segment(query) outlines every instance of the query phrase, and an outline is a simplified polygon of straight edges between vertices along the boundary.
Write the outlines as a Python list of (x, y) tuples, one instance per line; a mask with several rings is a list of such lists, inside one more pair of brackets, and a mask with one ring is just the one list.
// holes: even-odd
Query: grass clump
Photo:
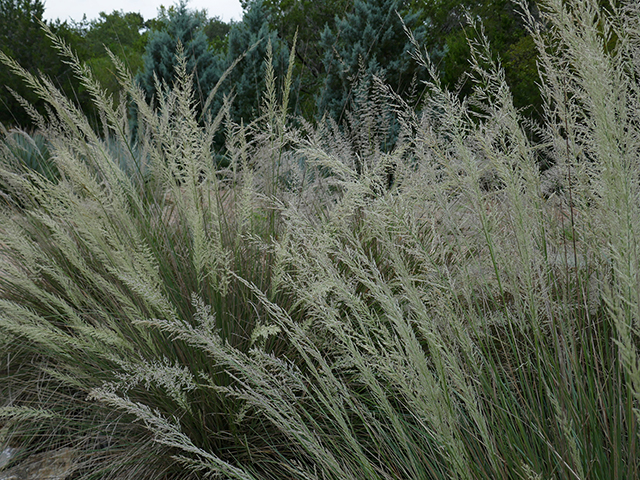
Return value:
[[(501, 68), (483, 39), (473, 46), (475, 93), (464, 101), (442, 88), (432, 65), (416, 51), (415, 57), (432, 76), (422, 108), (416, 113), (379, 81), (342, 126), (294, 124), (287, 117), (287, 95), (277, 104), (274, 86), (265, 91), (262, 116), (250, 125), (232, 125), (225, 110), (203, 125), (196, 119), (189, 74), (181, 62), (175, 88), (163, 91), (153, 111), (121, 67), (122, 82), (138, 110), (138, 144), (129, 141), (126, 108), (106, 99), (87, 71), (76, 67), (104, 114), (100, 136), (51, 85), (24, 72), (5, 58), (50, 104), (51, 116), (39, 124), (59, 176), (56, 182), (35, 173), (22, 179), (10, 161), (3, 162), (2, 187), (21, 202), (21, 208), (6, 205), (0, 231), (0, 342), (3, 347), (0, 422), (10, 442), (36, 450), (80, 445), (78, 475), (87, 478), (196, 478), (214, 476), (243, 479), (632, 478), (638, 477), (638, 311), (639, 150), (637, 61), (639, 52), (638, 6), (631, 2), (607, 13), (591, 0), (541, 2), (542, 21), (527, 17), (540, 54), (540, 80), (545, 106), (545, 123), (534, 127), (539, 143), (529, 141), (530, 126), (515, 108)], [(214, 139), (224, 126), (229, 168), (214, 166)], [(372, 114), (394, 110), (400, 133), (390, 146), (387, 126)]]

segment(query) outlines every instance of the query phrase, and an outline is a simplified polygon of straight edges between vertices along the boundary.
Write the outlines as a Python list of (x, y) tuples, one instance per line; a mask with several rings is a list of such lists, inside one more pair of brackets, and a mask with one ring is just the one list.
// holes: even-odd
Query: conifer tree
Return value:
[(325, 52), (321, 49), (318, 41), (327, 24), (330, 29), (335, 29), (335, 21), (342, 18), (352, 8), (353, 0), (263, 0), (263, 4), (270, 14), (270, 25), (278, 31), (278, 36), (290, 46), (296, 41), (296, 64), (294, 68), (294, 76), (300, 84), (296, 89), (293, 99), (300, 113), (307, 118), (314, 117), (316, 109), (316, 96), (324, 82), (324, 66), (322, 61)]
[(207, 37), (203, 30), (202, 17), (187, 9), (185, 0), (181, 0), (177, 7), (168, 10), (168, 18), (164, 29), (151, 31), (143, 59), (144, 65), (143, 70), (135, 77), (144, 90), (149, 101), (157, 94), (154, 74), (159, 81), (171, 86), (173, 82), (177, 60), (176, 51), (178, 43), (182, 44), (187, 60), (187, 68), (194, 76), (194, 84), (196, 97), (201, 107), (204, 103), (209, 93), (219, 79), (219, 75), (215, 55), (210, 51)]
[[(403, 23), (412, 30), (417, 41), (422, 42), (426, 35), (425, 25), (418, 25), (419, 16), (415, 12), (403, 13), (401, 9), (403, 2), (399, 0), (355, 0), (352, 11), (343, 18), (336, 19), (335, 28), (325, 27), (320, 40), (320, 47), (324, 54), (323, 62), (326, 75), (324, 84), (317, 98), (318, 115), (328, 114), (338, 121), (343, 116), (352, 98), (354, 80), (359, 73), (368, 78), (360, 78), (365, 81), (375, 75), (382, 77), (399, 93), (407, 93), (419, 70), (410, 53), (413, 48), (404, 30)], [(402, 16), (402, 21), (398, 15), (399, 11)]]
[(265, 88), (265, 82), (266, 62), (268, 45), (271, 43), (273, 67), (278, 80), (283, 80), (288, 67), (289, 49), (287, 45), (278, 38), (277, 32), (270, 27), (270, 19), (269, 14), (262, 1), (258, 0), (247, 5), (247, 9), (241, 21), (233, 25), (228, 35), (228, 48), (225, 58), (221, 57), (222, 71), (239, 57), (245, 55), (241, 62), (232, 70), (223, 87), (222, 92), (227, 93), (233, 92), (235, 99), (231, 109), (232, 117), (236, 122), (242, 120), (246, 123), (254, 119), (259, 111), (261, 95)]

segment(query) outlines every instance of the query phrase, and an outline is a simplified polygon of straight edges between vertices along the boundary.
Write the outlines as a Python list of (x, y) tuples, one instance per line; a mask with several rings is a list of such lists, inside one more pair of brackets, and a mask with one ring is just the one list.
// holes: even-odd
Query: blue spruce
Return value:
[(231, 116), (234, 121), (248, 123), (256, 118), (259, 113), (262, 94), (265, 90), (266, 61), (268, 45), (271, 44), (273, 67), (278, 80), (283, 81), (287, 73), (289, 54), (289, 47), (279, 39), (277, 32), (270, 27), (268, 11), (264, 7), (261, 0), (256, 0), (249, 4), (241, 22), (235, 23), (228, 34), (228, 50), (225, 57), (220, 59), (221, 70), (225, 69), (238, 58), (246, 53), (241, 62), (237, 64), (223, 84), (221, 91), (228, 94), (233, 92), (235, 99), (231, 108)]
[[(413, 47), (404, 30), (403, 23), (412, 31), (415, 38), (420, 44), (426, 38), (427, 30), (424, 25), (419, 25), (419, 16), (416, 12), (402, 13), (403, 0), (356, 0), (351, 11), (343, 18), (336, 18), (335, 29), (325, 27), (320, 40), (320, 47), (324, 52), (323, 62), (326, 75), (323, 87), (317, 97), (318, 116), (327, 114), (339, 122), (354, 100), (354, 85), (357, 78), (364, 84), (369, 83), (374, 75), (383, 78), (398, 94), (407, 94), (415, 81), (420, 79), (420, 70), (412, 58), (410, 53)], [(402, 20), (396, 12), (401, 12)]]
[(215, 55), (209, 48), (209, 42), (204, 31), (201, 17), (188, 10), (185, 2), (181, 1), (174, 9), (169, 9), (168, 16), (164, 29), (151, 31), (143, 58), (144, 66), (136, 78), (146, 94), (147, 100), (151, 101), (157, 93), (154, 75), (161, 81), (170, 86), (174, 84), (175, 69), (177, 62), (176, 50), (178, 43), (182, 44), (187, 62), (187, 72), (194, 74), (194, 81), (195, 95), (201, 108), (220, 77)]

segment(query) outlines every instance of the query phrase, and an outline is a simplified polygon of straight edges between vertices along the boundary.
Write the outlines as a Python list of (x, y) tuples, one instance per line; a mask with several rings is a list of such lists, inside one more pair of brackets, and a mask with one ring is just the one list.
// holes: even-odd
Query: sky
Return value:
[[(43, 0), (45, 8), (44, 17), (47, 21), (58, 19), (63, 20), (71, 20), (81, 21), (85, 13), (88, 21), (97, 18), (101, 10), (110, 13), (115, 10), (121, 10), (125, 12), (139, 12), (145, 20), (156, 17), (160, 5), (167, 7), (177, 4), (177, 0), (107, 0), (106, 2), (81, 0)], [(239, 0), (190, 0), (187, 4), (188, 8), (200, 10), (206, 9), (209, 17), (219, 16), (225, 22), (232, 20), (240, 21), (242, 17), (242, 9)]]

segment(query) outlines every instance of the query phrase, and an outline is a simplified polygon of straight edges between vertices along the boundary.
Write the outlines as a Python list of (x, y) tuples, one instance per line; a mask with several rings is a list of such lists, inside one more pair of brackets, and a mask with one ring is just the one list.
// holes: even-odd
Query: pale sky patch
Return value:
[[(84, 15), (90, 20), (98, 18), (100, 12), (111, 13), (115, 10), (121, 10), (126, 13), (131, 12), (141, 13), (145, 20), (156, 18), (160, 4), (167, 8), (178, 3), (177, 0), (118, 0), (98, 1), (76, 0), (43, 0), (45, 8), (44, 15), (45, 20), (70, 20), (81, 21)], [(242, 8), (239, 0), (190, 0), (187, 4), (187, 8), (198, 10), (206, 9), (209, 17), (217, 16), (227, 23), (231, 20), (239, 21), (242, 17)]]

